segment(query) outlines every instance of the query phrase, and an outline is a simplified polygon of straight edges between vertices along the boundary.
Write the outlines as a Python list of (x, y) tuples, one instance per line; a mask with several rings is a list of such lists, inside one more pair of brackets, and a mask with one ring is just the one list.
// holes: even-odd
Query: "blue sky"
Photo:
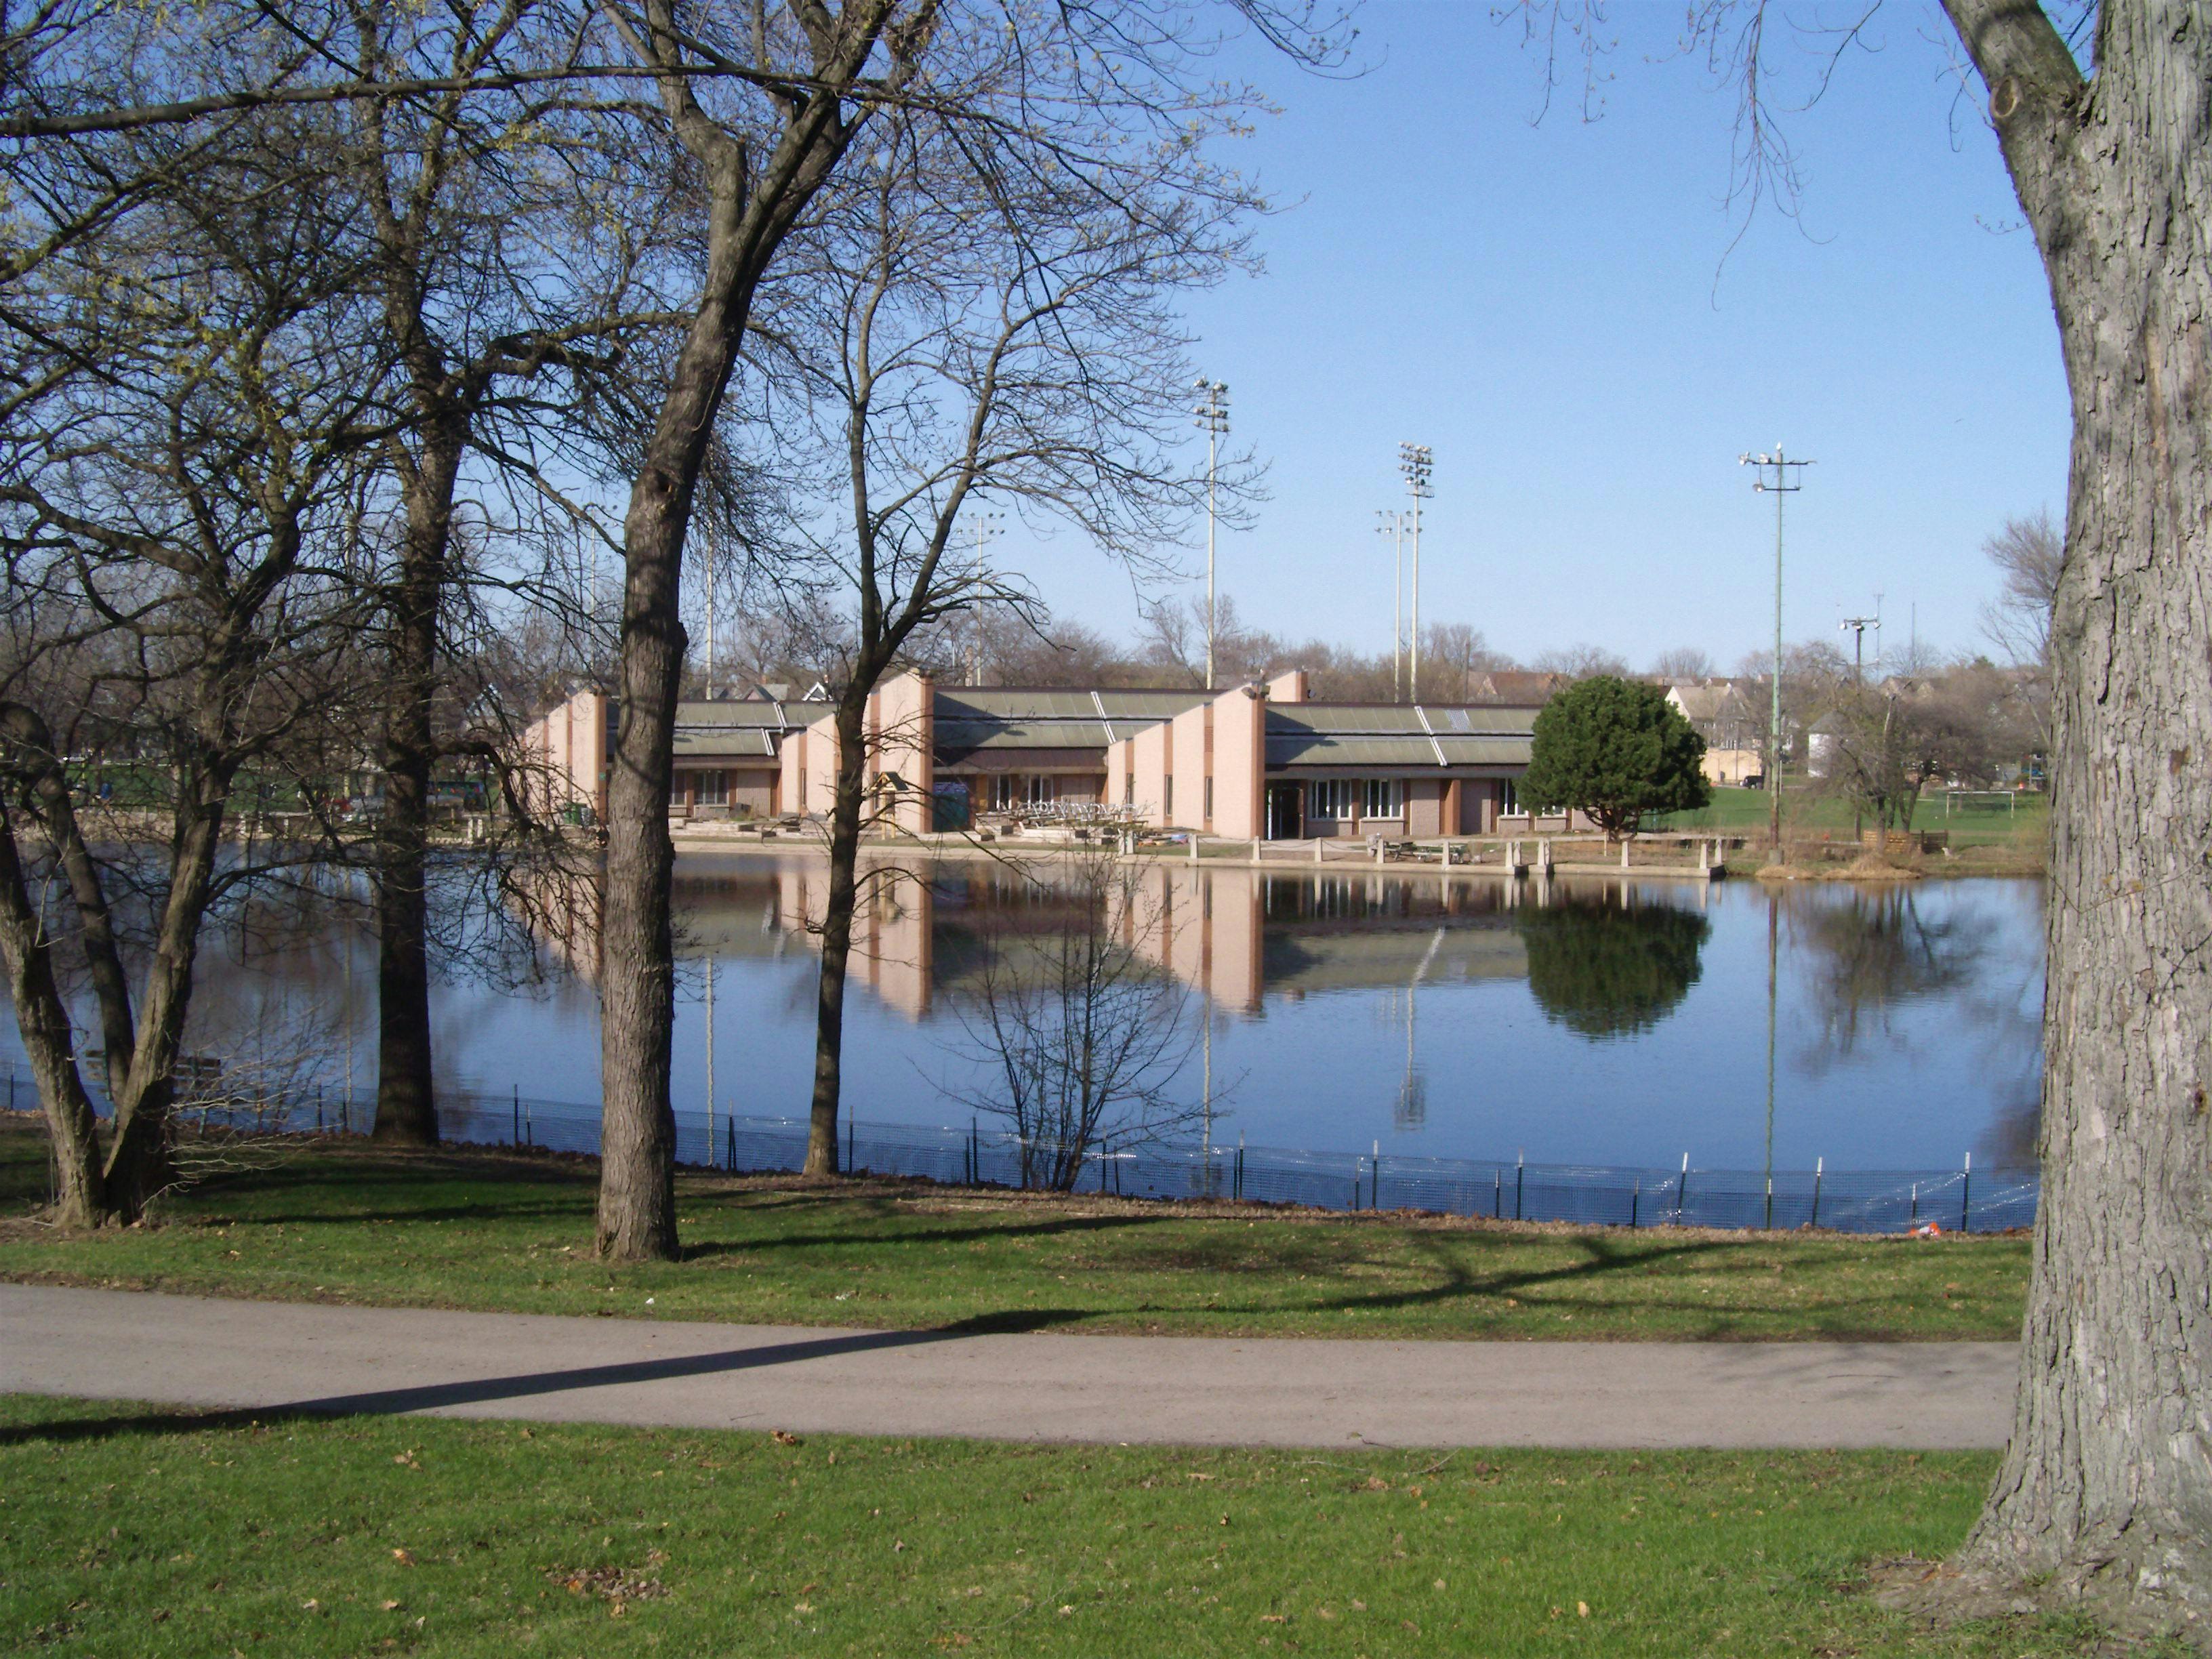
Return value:
[[(1321, 80), (1240, 48), (1230, 54), (1282, 107), (1238, 153), (1285, 210), (1261, 227), (1266, 272), (1196, 297), (1188, 310), (1205, 372), (1231, 384), (1237, 438), (1270, 463), (1270, 495), (1252, 529), (1222, 538), (1221, 582), (1253, 623), (1387, 648), (1390, 570), (1375, 509), (1404, 505), (1395, 469), (1401, 439), (1434, 447), (1437, 495), (1425, 514), (1423, 619), (1468, 622), (1516, 655), (1589, 641), (1643, 663), (1674, 645), (1702, 646), (1725, 667), (1771, 637), (1772, 511), (1735, 457), (1776, 443), (1818, 460), (1790, 507), (1788, 633), (1838, 639), (1837, 618), (1883, 602), (1895, 645), (1916, 603), (1921, 636), (1947, 649), (1977, 647), (1976, 610), (1993, 587), (1979, 543), (2008, 514), (2063, 508), (2069, 407), (2046, 288), (1977, 100), (1960, 105), (1939, 13), (1893, 0), (1866, 52), (1848, 58), (1824, 100), (1790, 122), (1807, 184), (1801, 221), (1762, 210), (1739, 245), (1727, 195), (1734, 98), (1695, 62), (1662, 61), (1680, 8), (1640, 0), (1621, 6), (1602, 118), (1585, 124), (1571, 87), (1537, 125), (1540, 64), (1479, 3), (1374, 0), (1359, 15), (1364, 77)], [(1036, 545), (1017, 527), (998, 555), (1030, 570), (1058, 614), (1121, 634), (1136, 620), (1127, 579), (1065, 537)]]

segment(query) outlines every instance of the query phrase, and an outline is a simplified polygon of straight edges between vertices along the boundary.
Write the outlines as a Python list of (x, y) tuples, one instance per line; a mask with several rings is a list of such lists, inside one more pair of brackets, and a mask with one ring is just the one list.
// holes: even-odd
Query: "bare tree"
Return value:
[[(21, 360), (60, 360), (42, 398), (18, 408), (0, 464), (0, 536), (6, 543), (8, 653), (0, 695), (0, 933), (19, 1021), (53, 1133), (64, 1219), (79, 1224), (136, 1217), (167, 1181), (169, 1118), (202, 923), (213, 904), (260, 877), (270, 861), (253, 839), (276, 809), (316, 825), (332, 753), (343, 750), (355, 689), (364, 454), (390, 428), (381, 401), (388, 361), (357, 297), (361, 252), (342, 193), (313, 187), (321, 133), (263, 117), (214, 146), (156, 130), (109, 144), (130, 168), (164, 180), (125, 218), (41, 265), (15, 289)], [(103, 1150), (62, 988), (64, 945), (73, 945), (93, 993), (112, 1127)], [(115, 762), (127, 787), (81, 800), (72, 759), (91, 750)], [(143, 918), (143, 968), (133, 987), (129, 923)], [(49, 879), (68, 895), (59, 913), (42, 902)], [(34, 179), (47, 157), (22, 158)], [(166, 173), (144, 151), (170, 155)]]
[(1434, 702), (1470, 701), (1476, 694), (1475, 683), (1479, 674), (1514, 667), (1511, 658), (1492, 648), (1480, 631), (1464, 623), (1432, 623), (1422, 631), (1421, 654), (1427, 684), (1424, 689)]
[(1981, 623), (1984, 635), (2021, 671), (2027, 708), (2035, 721), (2038, 751), (2047, 751), (2051, 738), (2051, 623), (2064, 558), (2063, 534), (2045, 509), (2029, 516), (2011, 518), (1984, 543), (1984, 551), (2002, 579), (1997, 597), (1982, 607)]
[(1024, 1187), (1071, 1191), (1091, 1160), (1155, 1142), (1199, 1121), (1202, 1108), (1182, 1097), (1176, 1085), (1197, 1037), (1186, 1018), (1188, 989), (1162, 966), (1167, 949), (1141, 950), (1140, 939), (1161, 946), (1173, 917), (1140, 868), (1098, 848), (1025, 874), (1053, 903), (1048, 924), (1027, 930), (1014, 924), (1021, 907), (993, 906), (981, 920), (981, 965), (957, 1005), (969, 1057), (980, 1062), (987, 1084), (957, 1097), (978, 1112), (1006, 1121), (1018, 1140)]
[(1714, 677), (1717, 671), (1711, 655), (1699, 647), (1681, 647), (1662, 652), (1654, 659), (1648, 678), (1664, 683), (1698, 682)]
[(823, 928), (808, 1173), (836, 1171), (845, 975), (856, 902), (859, 840), (870, 822), (904, 817), (908, 831), (929, 830), (928, 804), (896, 795), (869, 801), (869, 780), (896, 781), (877, 755), (927, 740), (925, 733), (869, 728), (869, 700), (918, 630), (980, 605), (1033, 612), (1029, 589), (954, 545), (963, 515), (988, 495), (1038, 521), (1067, 523), (1147, 579), (1199, 499), (1200, 482), (1179, 455), (1186, 433), (1184, 336), (1170, 302), (1182, 289), (1216, 280), (1243, 257), (1245, 220), (1257, 205), (1238, 181), (1207, 163), (1207, 126), (1236, 118), (1235, 99), (1209, 112), (1186, 106), (1183, 143), (1073, 177), (1050, 162), (1073, 148), (1105, 157), (1115, 126), (1057, 125), (1049, 153), (1002, 140), (981, 155), (966, 132), (900, 112), (884, 117), (871, 167), (824, 194), (817, 222), (794, 234), (781, 278), (799, 297), (763, 319), (793, 353), (799, 386), (828, 419), (843, 463), (850, 525), (822, 554), (841, 568), (858, 610), (853, 653), (838, 677), (828, 891)]
[[(647, 131), (695, 186), (697, 285), (649, 434), (638, 456), (625, 521), (617, 725), (609, 792), (602, 951), (602, 1163), (596, 1247), (612, 1259), (672, 1258), (678, 1252), (670, 1069), (675, 994), (671, 899), (673, 849), (667, 827), (675, 716), (688, 644), (681, 619), (683, 552), (722, 405), (759, 287), (792, 228), (829, 179), (873, 110), (907, 88), (944, 19), (936, 0), (855, 0), (755, 11), (750, 20), (678, 12), (674, 0), (644, 0), (636, 10), (610, 7), (605, 15), (637, 64), (652, 71), (659, 105), (643, 117)], [(746, 66), (742, 77), (726, 81), (713, 72), (719, 64)]]
[(1601, 677), (1627, 678), (1631, 672), (1625, 659), (1607, 648), (1589, 644), (1579, 644), (1550, 650), (1538, 655), (1533, 665), (1538, 672), (1559, 674), (1575, 681)]

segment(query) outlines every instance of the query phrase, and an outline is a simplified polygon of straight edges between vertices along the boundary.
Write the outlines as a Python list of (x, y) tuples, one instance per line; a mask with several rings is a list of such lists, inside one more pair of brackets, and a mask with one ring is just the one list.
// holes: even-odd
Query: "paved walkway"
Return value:
[(453, 1416), (1066, 1442), (1420, 1446), (1995, 1448), (2008, 1427), (2016, 1352), (2011, 1344), (1480, 1343), (835, 1330), (230, 1301), (84, 1289), (0, 1285), (0, 1389), (262, 1411), (426, 1413)]

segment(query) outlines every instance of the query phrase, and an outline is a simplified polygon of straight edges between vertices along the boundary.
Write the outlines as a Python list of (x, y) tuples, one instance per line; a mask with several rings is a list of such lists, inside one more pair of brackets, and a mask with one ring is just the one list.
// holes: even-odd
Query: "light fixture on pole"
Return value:
[(1411, 604), (1408, 627), (1409, 659), (1407, 686), (1409, 700), (1419, 702), (1419, 619), (1420, 515), (1422, 501), (1432, 496), (1432, 453), (1429, 446), (1404, 442), (1400, 445), (1400, 469), (1413, 502), (1411, 510)]
[(969, 612), (969, 684), (981, 684), (982, 639), (979, 609), (981, 594), (987, 586), (985, 553), (986, 545), (1003, 534), (1003, 514), (996, 511), (978, 513), (975, 517), (975, 549), (974, 587), (978, 599)]
[(1376, 533), (1391, 536), (1394, 547), (1393, 640), (1392, 664), (1394, 702), (1401, 696), (1403, 646), (1402, 627), (1404, 617), (1403, 590), (1403, 566), (1405, 535), (1408, 524), (1408, 515), (1396, 510), (1377, 509)]
[[(1839, 623), (1839, 631), (1850, 631), (1855, 636), (1854, 669), (1856, 680), (1863, 681), (1863, 643), (1865, 633), (1869, 627), (1876, 628), (1879, 641), (1879, 620), (1877, 617), (1845, 617)], [(1879, 665), (1879, 649), (1876, 660)]]
[[(1770, 842), (1778, 859), (1781, 844), (1781, 688), (1783, 647), (1783, 597), (1784, 497), (1802, 489), (1802, 483), (1791, 483), (1789, 469), (1811, 465), (1812, 460), (1787, 460), (1778, 442), (1771, 453), (1739, 455), (1739, 465), (1756, 467), (1754, 492), (1771, 491), (1777, 495), (1775, 587), (1775, 630), (1766, 783), (1769, 795)], [(1770, 483), (1766, 475), (1771, 468), (1774, 478)]]
[(1207, 518), (1206, 659), (1206, 686), (1208, 690), (1216, 689), (1216, 664), (1215, 656), (1217, 478), (1218, 439), (1229, 431), (1228, 388), (1224, 382), (1207, 380), (1201, 377), (1194, 384), (1200, 398), (1194, 408), (1195, 423), (1206, 432), (1208, 440)]

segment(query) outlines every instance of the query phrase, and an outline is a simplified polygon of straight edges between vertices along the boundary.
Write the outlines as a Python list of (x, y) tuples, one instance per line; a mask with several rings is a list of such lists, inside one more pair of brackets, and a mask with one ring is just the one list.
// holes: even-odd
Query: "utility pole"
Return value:
[[(1766, 784), (1769, 794), (1770, 843), (1778, 859), (1780, 854), (1782, 801), (1781, 785), (1782, 731), (1781, 694), (1783, 647), (1784, 501), (1787, 494), (1801, 490), (1802, 483), (1792, 483), (1789, 469), (1808, 467), (1813, 461), (1786, 459), (1778, 442), (1771, 453), (1740, 455), (1739, 465), (1755, 467), (1754, 492), (1773, 491), (1777, 503), (1775, 557), (1775, 629)], [(1769, 483), (1766, 475), (1771, 470), (1774, 480)]]
[(1843, 618), (1839, 624), (1839, 631), (1851, 631), (1855, 637), (1855, 680), (1863, 683), (1863, 635), (1870, 626), (1877, 630), (1877, 664), (1879, 667), (1879, 618), (1873, 617), (1851, 617)]
[[(985, 585), (985, 550), (988, 544), (1003, 534), (1003, 514), (994, 511), (977, 514), (975, 520), (975, 556), (974, 580), (979, 596)], [(981, 684), (981, 655), (982, 645), (979, 609), (969, 610), (969, 684)]]
[(1417, 703), (1419, 700), (1419, 551), (1421, 501), (1432, 496), (1432, 452), (1427, 445), (1401, 443), (1400, 468), (1413, 501), (1411, 511), (1411, 605), (1409, 623), (1408, 701)]
[(1404, 540), (1409, 516), (1401, 512), (1378, 509), (1376, 532), (1392, 537), (1394, 548), (1393, 671), (1393, 702), (1401, 696), (1401, 675), (1404, 646), (1402, 629), (1404, 617), (1403, 589)]
[(1196, 424), (1206, 432), (1208, 440), (1207, 513), (1206, 663), (1205, 684), (1209, 692), (1216, 689), (1216, 558), (1218, 441), (1229, 430), (1228, 386), (1220, 381), (1209, 382), (1201, 377), (1194, 385), (1200, 397), (1194, 410)]

